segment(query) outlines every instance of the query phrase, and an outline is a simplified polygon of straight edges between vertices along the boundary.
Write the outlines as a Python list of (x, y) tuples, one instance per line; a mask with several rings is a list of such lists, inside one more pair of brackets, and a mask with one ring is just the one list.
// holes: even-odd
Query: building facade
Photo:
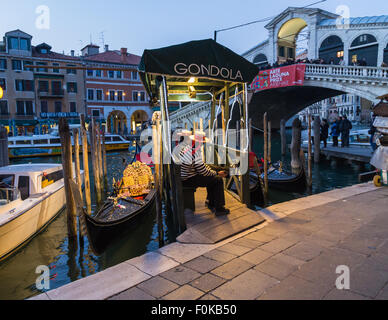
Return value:
[[(80, 113), (85, 113), (85, 91), (83, 70), (70, 69), (72, 67), (81, 67), (83, 63), (76, 57), (57, 53), (52, 51), (50, 46), (44, 43), (37, 46), (32, 46), (32, 36), (20, 30), (5, 33), (4, 40), (0, 45), (0, 85), (5, 93), (0, 101), (0, 122), (10, 130), (12, 135), (32, 133), (44, 133), (62, 117), (68, 118), (70, 122), (78, 121)], [(60, 69), (67, 66), (69, 69)]]
[[(152, 119), (152, 110), (149, 104), (149, 98), (137, 72), (141, 57), (129, 53), (125, 47), (120, 50), (110, 50), (106, 45), (104, 52), (100, 52), (99, 47), (95, 45), (91, 44), (82, 49), (82, 55), (81, 59), (86, 67), (91, 68), (86, 71), (86, 93), (87, 115), (101, 121), (107, 132), (122, 133), (136, 133), (147, 122)], [(104, 67), (106, 70), (99, 69)]]

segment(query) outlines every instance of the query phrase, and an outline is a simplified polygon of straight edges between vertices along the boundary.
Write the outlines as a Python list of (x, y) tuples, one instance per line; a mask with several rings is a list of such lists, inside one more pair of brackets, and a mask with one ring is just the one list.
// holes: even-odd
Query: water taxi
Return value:
[[(25, 164), (21, 165), (12, 165), (0, 168), (0, 260), (3, 260), (25, 244), (38, 233), (44, 229), (64, 208), (66, 203), (62, 165), (58, 164)], [(83, 177), (83, 170), (81, 174)]]
[[(349, 146), (354, 146), (370, 148), (370, 139), (371, 137), (369, 133), (368, 134), (369, 129), (362, 129), (358, 130), (355, 130), (350, 132), (349, 139)], [(304, 139), (303, 144), (307, 145), (308, 144), (308, 140), (306, 140), (307, 136), (307, 130), (303, 132), (303, 136), (305, 140)], [(333, 144), (333, 138), (330, 134), (327, 141), (328, 146)], [(340, 147), (341, 145), (341, 136), (338, 137), (339, 145)]]
[[(56, 156), (61, 155), (61, 146), (60, 137), (54, 130), (52, 133), (45, 135), (22, 136), (10, 137), (8, 139), (9, 159), (18, 158), (52, 156)], [(128, 150), (131, 142), (123, 138), (122, 136), (114, 134), (106, 134), (105, 137), (106, 152), (121, 150)], [(81, 138), (79, 142), (81, 146), (82, 144)], [(71, 137), (72, 141), (74, 145), (73, 137)], [(89, 148), (88, 147), (90, 153), (90, 146)], [(88, 141), (89, 143), (89, 136)]]

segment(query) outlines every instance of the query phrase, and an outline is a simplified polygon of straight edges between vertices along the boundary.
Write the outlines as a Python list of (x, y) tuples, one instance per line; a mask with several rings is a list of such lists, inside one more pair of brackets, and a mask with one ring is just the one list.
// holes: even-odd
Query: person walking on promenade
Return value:
[(372, 121), (370, 129), (368, 133), (371, 135), (370, 140), (370, 142), (373, 152), (377, 149), (377, 146), (375, 137), (376, 131), (376, 127), (374, 127), (374, 123), (375, 117), (375, 116), (372, 117)]
[(338, 124), (339, 120), (335, 121), (334, 121), (331, 126), (331, 135), (333, 138), (333, 147), (338, 147), (338, 138), (340, 134), (338, 128)]
[(347, 116), (343, 116), (343, 120), (341, 130), (342, 147), (349, 147), (349, 143), (350, 131), (352, 129), (352, 125), (350, 121), (347, 118)]
[(327, 143), (329, 128), (329, 126), (326, 119), (323, 119), (321, 123), (320, 129), (321, 132), (320, 137), (320, 141), (323, 141), (324, 145), (324, 149), (325, 148), (327, 147)]

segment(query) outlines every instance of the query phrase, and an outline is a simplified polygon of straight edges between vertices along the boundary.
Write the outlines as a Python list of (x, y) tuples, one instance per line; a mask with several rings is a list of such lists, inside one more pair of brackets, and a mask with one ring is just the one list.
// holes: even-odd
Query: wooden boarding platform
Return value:
[(181, 243), (194, 244), (214, 244), (226, 239), (248, 229), (265, 222), (265, 219), (257, 212), (248, 208), (227, 192), (225, 192), (226, 207), (232, 212), (226, 216), (216, 217), (205, 205), (207, 193), (206, 188), (198, 188), (195, 195), (196, 210), (194, 214), (191, 210), (185, 210), (185, 215), (187, 226), (187, 230), (177, 238), (177, 241)]
[[(365, 163), (369, 163), (371, 159), (372, 155), (372, 149), (367, 147), (361, 147), (353, 146), (344, 148), (340, 147), (335, 147), (329, 146), (325, 148), (321, 147), (321, 154), (327, 157), (331, 158), (338, 158), (352, 161), (356, 161)], [(301, 147), (303, 151), (308, 152), (308, 145), (304, 143)], [(314, 152), (314, 146), (312, 149), (312, 155)]]

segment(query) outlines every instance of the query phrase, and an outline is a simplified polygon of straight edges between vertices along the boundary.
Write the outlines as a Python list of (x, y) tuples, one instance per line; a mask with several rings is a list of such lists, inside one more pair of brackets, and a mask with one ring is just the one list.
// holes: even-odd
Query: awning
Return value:
[[(170, 101), (189, 101), (196, 100), (198, 101), (209, 100), (208, 92), (224, 87), (226, 83), (251, 83), (259, 71), (258, 67), (232, 51), (211, 39), (194, 41), (158, 49), (144, 51), (139, 67), (140, 75), (142, 81), (151, 99), (158, 98), (158, 81), (157, 77), (161, 75), (166, 76)], [(196, 91), (195, 99), (190, 91)]]

